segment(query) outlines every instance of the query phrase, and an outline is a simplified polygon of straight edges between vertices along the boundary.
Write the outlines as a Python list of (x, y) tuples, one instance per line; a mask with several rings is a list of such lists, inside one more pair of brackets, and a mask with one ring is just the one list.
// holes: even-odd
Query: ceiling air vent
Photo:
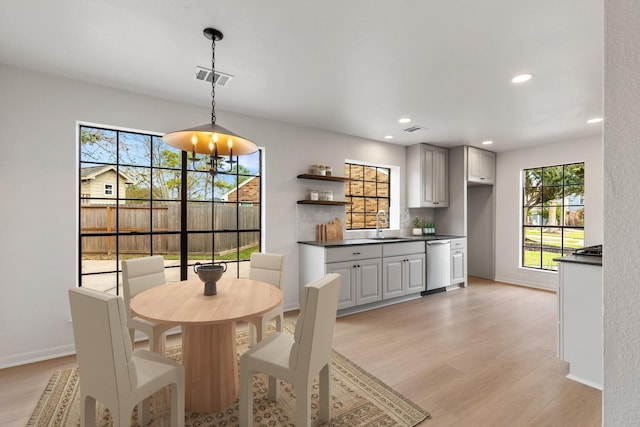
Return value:
[(212, 70), (201, 66), (196, 66), (196, 70), (195, 75), (196, 79), (211, 83), (213, 75), (215, 85), (223, 87), (227, 85), (235, 76), (228, 74), (216, 71), (215, 73), (212, 73)]
[(403, 130), (406, 132), (412, 133), (418, 131), (422, 129), (427, 130), (428, 128), (420, 126), (412, 126), (405, 129)]

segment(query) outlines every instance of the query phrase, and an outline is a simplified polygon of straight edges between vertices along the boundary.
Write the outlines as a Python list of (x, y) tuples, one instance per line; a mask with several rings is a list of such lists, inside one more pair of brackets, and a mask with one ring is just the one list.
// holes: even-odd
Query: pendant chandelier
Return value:
[(170, 146), (192, 153), (191, 159), (195, 163), (199, 160), (195, 155), (200, 154), (209, 155), (210, 166), (209, 171), (213, 177), (218, 174), (218, 160), (224, 156), (228, 156), (227, 163), (233, 164), (233, 156), (250, 154), (258, 150), (257, 146), (251, 141), (223, 127), (216, 123), (215, 104), (215, 43), (223, 38), (223, 34), (215, 28), (206, 28), (203, 32), (205, 37), (212, 41), (212, 53), (211, 66), (212, 70), (211, 87), (211, 122), (203, 125), (183, 130), (171, 132), (163, 136), (163, 140)]

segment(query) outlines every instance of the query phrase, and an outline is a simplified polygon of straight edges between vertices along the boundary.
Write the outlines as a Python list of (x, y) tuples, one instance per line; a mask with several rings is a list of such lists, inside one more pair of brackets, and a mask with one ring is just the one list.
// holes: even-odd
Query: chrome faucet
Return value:
[(380, 216), (383, 215), (384, 217), (384, 221), (387, 222), (388, 220), (386, 212), (383, 210), (379, 210), (376, 215), (376, 237), (381, 239), (382, 235), (382, 230), (380, 230), (379, 225)]

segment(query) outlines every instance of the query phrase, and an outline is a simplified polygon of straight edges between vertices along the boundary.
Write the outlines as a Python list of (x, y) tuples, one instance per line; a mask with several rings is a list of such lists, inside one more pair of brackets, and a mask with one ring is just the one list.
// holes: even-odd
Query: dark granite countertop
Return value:
[(329, 241), (300, 241), (297, 243), (323, 247), (336, 247), (357, 245), (372, 244), (397, 243), (403, 243), (417, 241), (423, 241), (440, 240), (462, 238), (467, 236), (441, 235), (427, 235), (425, 236), (411, 236), (387, 237), (383, 239), (369, 238), (359, 238), (339, 240)]
[(595, 265), (602, 266), (602, 257), (598, 256), (573, 255), (568, 255), (558, 258), (554, 258), (554, 261), (563, 262), (576, 263), (590, 265)]

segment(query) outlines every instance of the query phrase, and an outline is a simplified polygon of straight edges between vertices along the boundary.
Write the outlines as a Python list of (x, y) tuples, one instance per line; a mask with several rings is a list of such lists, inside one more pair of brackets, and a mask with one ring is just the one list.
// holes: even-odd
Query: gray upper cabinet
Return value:
[(472, 147), (468, 147), (468, 173), (467, 180), (470, 185), (478, 184), (493, 185), (495, 182), (495, 153), (488, 151), (479, 149)]
[(421, 207), (448, 207), (449, 202), (448, 173), (448, 150), (444, 148), (423, 144), (418, 144), (407, 148), (407, 191), (408, 207), (412, 208)]

